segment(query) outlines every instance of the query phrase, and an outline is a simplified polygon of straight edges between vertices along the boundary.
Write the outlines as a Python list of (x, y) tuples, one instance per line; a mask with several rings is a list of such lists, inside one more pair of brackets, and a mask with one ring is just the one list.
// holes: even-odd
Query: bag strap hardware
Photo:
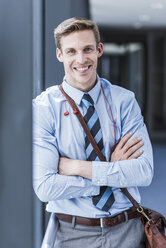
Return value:
[(136, 210), (146, 218), (147, 220), (148, 225), (153, 224), (154, 224), (154, 223), (153, 219), (150, 219), (144, 211), (144, 210), (142, 206), (139, 206)]

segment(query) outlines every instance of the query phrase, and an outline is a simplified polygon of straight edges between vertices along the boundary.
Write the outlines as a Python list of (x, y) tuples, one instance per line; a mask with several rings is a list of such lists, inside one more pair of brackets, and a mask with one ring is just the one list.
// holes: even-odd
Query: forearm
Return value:
[(59, 156), (60, 153), (55, 129), (55, 121), (53, 111), (51, 105), (48, 101), (47, 97), (42, 96), (33, 101), (33, 184), (34, 190), (39, 199), (44, 202), (57, 200), (83, 197), (96, 195), (99, 194), (99, 187), (92, 185), (92, 181), (84, 177), (74, 176), (68, 176), (60, 175), (58, 166), (60, 157)]
[[(75, 176), (76, 174), (72, 176), (68, 176), (60, 175), (58, 170), (59, 158), (59, 154), (56, 146), (46, 140), (41, 142), (38, 138), (34, 138), (33, 143), (33, 186), (36, 194), (40, 200), (45, 202), (50, 201), (62, 199), (67, 199), (81, 197), (96, 195), (99, 193), (99, 187), (92, 184), (91, 180), (83, 177)], [(50, 141), (50, 136), (48, 140)]]
[(123, 187), (144, 186), (148, 186), (151, 182), (153, 175), (153, 162), (148, 160), (143, 156), (139, 158), (135, 159), (125, 160), (110, 162), (105, 162), (93, 161), (93, 162), (77, 160), (69, 160), (70, 166), (71, 168), (73, 164), (77, 165), (77, 169), (73, 170), (68, 171), (68, 176), (77, 175), (78, 175), (85, 178), (92, 179), (92, 185), (101, 186), (105, 186), (118, 187), (116, 188)]
[[(140, 142), (140, 139), (136, 138), (126, 143), (127, 139), (131, 138), (131, 134), (125, 136), (120, 142), (117, 146), (111, 157), (111, 162), (107, 162), (93, 161), (93, 162), (77, 160), (73, 160), (65, 158), (61, 158), (60, 169), (60, 173), (71, 176), (72, 175), (78, 175), (87, 178), (92, 179), (92, 185), (102, 186), (123, 187), (142, 186), (146, 186), (150, 184), (153, 176), (153, 160), (151, 144), (144, 126), (141, 131), (141, 135), (146, 142)], [(142, 147), (143, 144), (143, 151), (137, 149)], [(125, 146), (120, 147), (125, 141)], [(130, 152), (130, 147), (131, 149), (132, 152)]]
[(59, 174), (69, 176), (80, 176), (84, 178), (91, 179), (92, 179), (92, 162), (90, 161), (77, 160), (65, 158), (60, 158), (59, 165)]
[(146, 186), (150, 184), (153, 176), (153, 157), (151, 144), (148, 136), (147, 131), (145, 126), (144, 126), (135, 134), (135, 137), (142, 137), (142, 139), (144, 143), (143, 148), (142, 146), (143, 151), (142, 155), (135, 159), (129, 159), (111, 162), (95, 162), (95, 160), (92, 164), (92, 184), (97, 185), (106, 185), (114, 187), (123, 187), (142, 186)]
[(79, 175), (85, 178), (92, 179), (92, 162), (90, 161), (79, 161)]

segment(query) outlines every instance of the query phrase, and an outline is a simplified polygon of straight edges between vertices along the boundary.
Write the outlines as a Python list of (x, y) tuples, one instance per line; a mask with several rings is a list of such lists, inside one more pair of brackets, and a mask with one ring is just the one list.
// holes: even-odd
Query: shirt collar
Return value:
[(98, 75), (97, 76), (97, 82), (93, 88), (88, 92), (84, 92), (79, 90), (68, 84), (64, 76), (63, 84), (63, 88), (66, 93), (79, 105), (80, 105), (82, 98), (85, 93), (88, 93), (92, 98), (94, 102), (95, 105), (96, 103), (101, 89), (100, 84), (100, 79)]

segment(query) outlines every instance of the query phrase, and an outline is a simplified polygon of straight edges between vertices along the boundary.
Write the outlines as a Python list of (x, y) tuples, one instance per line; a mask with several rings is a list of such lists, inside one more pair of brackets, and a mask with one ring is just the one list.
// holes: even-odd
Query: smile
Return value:
[(83, 72), (87, 71), (91, 66), (92, 65), (90, 65), (85, 67), (81, 67), (77, 68), (79, 67), (74, 67), (74, 69), (78, 71)]

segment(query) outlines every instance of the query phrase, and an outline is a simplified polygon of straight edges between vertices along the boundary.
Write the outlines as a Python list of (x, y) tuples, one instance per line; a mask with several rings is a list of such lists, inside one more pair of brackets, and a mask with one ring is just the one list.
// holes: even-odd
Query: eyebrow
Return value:
[[(84, 47), (82, 48), (84, 49), (88, 47), (93, 47), (91, 48), (96, 47), (92, 44), (89, 44)], [(67, 51), (71, 49), (76, 50), (74, 47), (70, 47), (68, 48), (67, 48), (63, 51)]]

